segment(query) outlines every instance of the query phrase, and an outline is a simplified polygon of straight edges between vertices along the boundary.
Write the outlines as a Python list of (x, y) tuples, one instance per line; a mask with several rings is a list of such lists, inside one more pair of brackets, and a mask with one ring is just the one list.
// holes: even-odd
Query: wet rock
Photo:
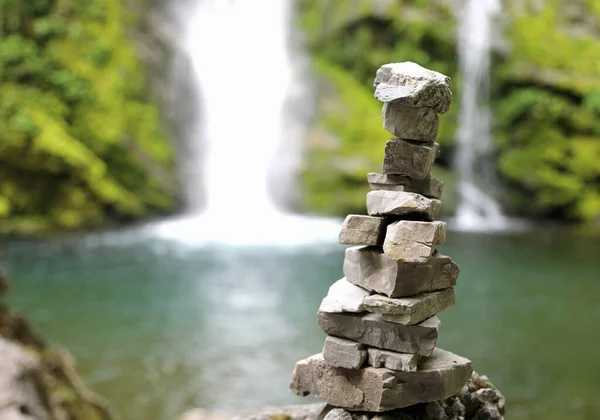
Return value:
[(409, 326), (385, 321), (380, 314), (374, 313), (359, 314), (345, 313), (334, 313), (318, 312), (318, 324), (325, 333), (332, 336), (349, 339), (372, 347), (404, 353), (417, 354), (427, 356), (431, 355), (437, 340), (440, 322), (438, 318), (434, 316), (418, 324)]
[(395, 261), (387, 257), (380, 249), (373, 247), (351, 247), (346, 250), (343, 269), (346, 280), (367, 290), (383, 294), (389, 297), (406, 297), (448, 288), (455, 285), (460, 271), (459, 266), (448, 257), (442, 255), (436, 250), (433, 255), (426, 263), (413, 263), (401, 261)]
[(441, 197), (443, 188), (443, 182), (429, 177), (422, 180), (417, 180), (406, 176), (393, 174), (383, 174), (372, 172), (367, 176), (371, 189), (376, 190), (401, 191), (417, 193), (425, 196), (431, 198), (439, 199)]
[(425, 262), (433, 255), (436, 245), (441, 244), (445, 241), (446, 235), (446, 223), (438, 221), (430, 222), (408, 221), (403, 220), (393, 223), (387, 227), (383, 248), (385, 255), (393, 260), (411, 262)]
[(368, 348), (368, 363), (369, 365), (377, 368), (382, 367), (397, 371), (412, 372), (417, 370), (417, 365), (419, 360), (419, 356), (414, 354), (402, 353), (395, 352), (373, 348)]
[(399, 103), (385, 103), (382, 110), (383, 128), (398, 138), (426, 142), (434, 142), (437, 136), (439, 127), (439, 118), (437, 112), (432, 108), (423, 107), (417, 108), (406, 106)]
[(448, 111), (452, 100), (451, 79), (443, 74), (427, 69), (413, 62), (404, 62), (386, 64), (380, 67), (377, 71), (374, 85), (376, 98), (385, 103), (396, 103), (412, 107), (427, 107), (434, 108), (436, 112), (442, 114)]
[(326, 362), (331, 366), (349, 369), (358, 369), (363, 365), (367, 358), (367, 351), (365, 345), (349, 340), (336, 337), (327, 336), (326, 338), (322, 354)]
[(387, 224), (384, 218), (360, 215), (348, 215), (343, 223), (341, 231), (339, 235), (339, 244), (360, 245), (382, 245), (385, 232), (385, 228)]
[(329, 289), (327, 296), (323, 299), (319, 309), (319, 311), (332, 313), (341, 312), (352, 312), (352, 313), (365, 311), (363, 304), (364, 298), (370, 294), (370, 292), (356, 285), (348, 282), (344, 277), (333, 284)]
[(437, 143), (431, 144), (423, 144), (395, 138), (387, 141), (385, 146), (382, 170), (382, 174), (389, 174), (404, 175), (419, 180), (429, 177), (434, 162), (439, 151)]
[(454, 305), (456, 300), (454, 288), (449, 288), (443, 290), (424, 294), (412, 297), (398, 298), (390, 298), (386, 296), (378, 295), (367, 296), (363, 302), (363, 306), (368, 311), (381, 314), (384, 320), (391, 322), (407, 325), (413, 325), (419, 323), (448, 308)]
[(290, 388), (298, 395), (312, 394), (334, 406), (356, 411), (382, 412), (421, 403), (429, 402), (447, 398), (458, 393), (469, 378), (472, 370), (470, 361), (466, 359), (437, 348), (433, 355), (422, 360), (418, 370), (414, 372), (403, 372), (380, 368), (367, 367), (359, 370), (349, 370), (331, 367), (326, 364), (320, 353), (297, 363), (294, 372)]
[(398, 216), (422, 219), (422, 220), (431, 221), (435, 219), (439, 213), (442, 204), (439, 200), (427, 198), (419, 194), (397, 191), (372, 191), (367, 194), (367, 200), (366, 202), (368, 214), (372, 216)]

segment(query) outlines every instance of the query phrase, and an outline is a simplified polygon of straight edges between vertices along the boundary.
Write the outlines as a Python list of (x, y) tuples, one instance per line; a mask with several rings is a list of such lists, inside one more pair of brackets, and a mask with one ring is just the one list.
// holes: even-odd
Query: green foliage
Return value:
[(172, 167), (172, 151), (162, 132), (158, 112), (149, 102), (141, 67), (125, 32), (128, 17), (120, 0), (94, 0), (87, 2), (73, 2), (66, 0), (40, 0), (23, 2), (18, 0), (0, 0), (0, 202), (0, 232), (33, 234), (56, 230), (94, 226), (111, 219), (132, 218), (169, 210), (173, 205), (173, 185), (168, 175)]

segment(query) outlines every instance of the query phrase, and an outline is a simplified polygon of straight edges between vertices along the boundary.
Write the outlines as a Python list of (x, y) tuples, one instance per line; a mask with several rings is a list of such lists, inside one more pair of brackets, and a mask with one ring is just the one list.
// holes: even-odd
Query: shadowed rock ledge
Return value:
[(377, 414), (371, 413), (350, 412), (329, 406), (323, 403), (277, 407), (269, 407), (254, 413), (238, 413), (212, 412), (200, 409), (188, 411), (179, 420), (335, 420), (497, 420), (504, 420), (505, 398), (494, 386), (487, 377), (473, 371), (472, 377), (459, 394), (442, 401), (416, 405), (402, 409)]

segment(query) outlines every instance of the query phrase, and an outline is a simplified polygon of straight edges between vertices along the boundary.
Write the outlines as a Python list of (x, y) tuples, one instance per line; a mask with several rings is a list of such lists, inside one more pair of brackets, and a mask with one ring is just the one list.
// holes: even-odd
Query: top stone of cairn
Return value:
[(385, 64), (377, 70), (374, 86), (376, 98), (385, 103), (396, 103), (411, 107), (426, 107), (433, 108), (440, 114), (446, 113), (449, 109), (452, 100), (451, 79), (443, 74), (427, 69), (413, 62)]

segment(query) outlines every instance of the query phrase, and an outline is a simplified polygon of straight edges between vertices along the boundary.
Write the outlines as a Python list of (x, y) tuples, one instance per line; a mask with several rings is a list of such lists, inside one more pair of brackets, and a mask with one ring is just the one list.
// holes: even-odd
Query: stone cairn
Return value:
[(438, 151), (437, 137), (440, 115), (448, 111), (452, 98), (450, 78), (410, 62), (383, 65), (377, 72), (375, 83), (375, 97), (384, 103), (382, 116), (385, 129), (396, 136), (386, 142), (382, 173), (368, 173), (368, 181), (372, 190), (366, 196), (367, 215), (349, 215), (344, 221), (339, 238), (341, 244), (355, 245), (346, 250), (343, 269), (345, 277), (331, 286), (318, 311), (318, 324), (327, 335), (322, 353), (297, 362), (290, 389), (299, 395), (313, 394), (330, 405), (350, 411), (379, 413), (423, 403), (442, 400), (458, 394), (471, 377), (472, 367), (469, 360), (436, 347), (440, 321), (436, 314), (455, 304), (454, 288), (460, 267), (448, 257), (440, 254), (435, 248), (446, 239), (446, 223), (435, 220), (441, 207), (442, 182), (431, 178), (430, 172)]

